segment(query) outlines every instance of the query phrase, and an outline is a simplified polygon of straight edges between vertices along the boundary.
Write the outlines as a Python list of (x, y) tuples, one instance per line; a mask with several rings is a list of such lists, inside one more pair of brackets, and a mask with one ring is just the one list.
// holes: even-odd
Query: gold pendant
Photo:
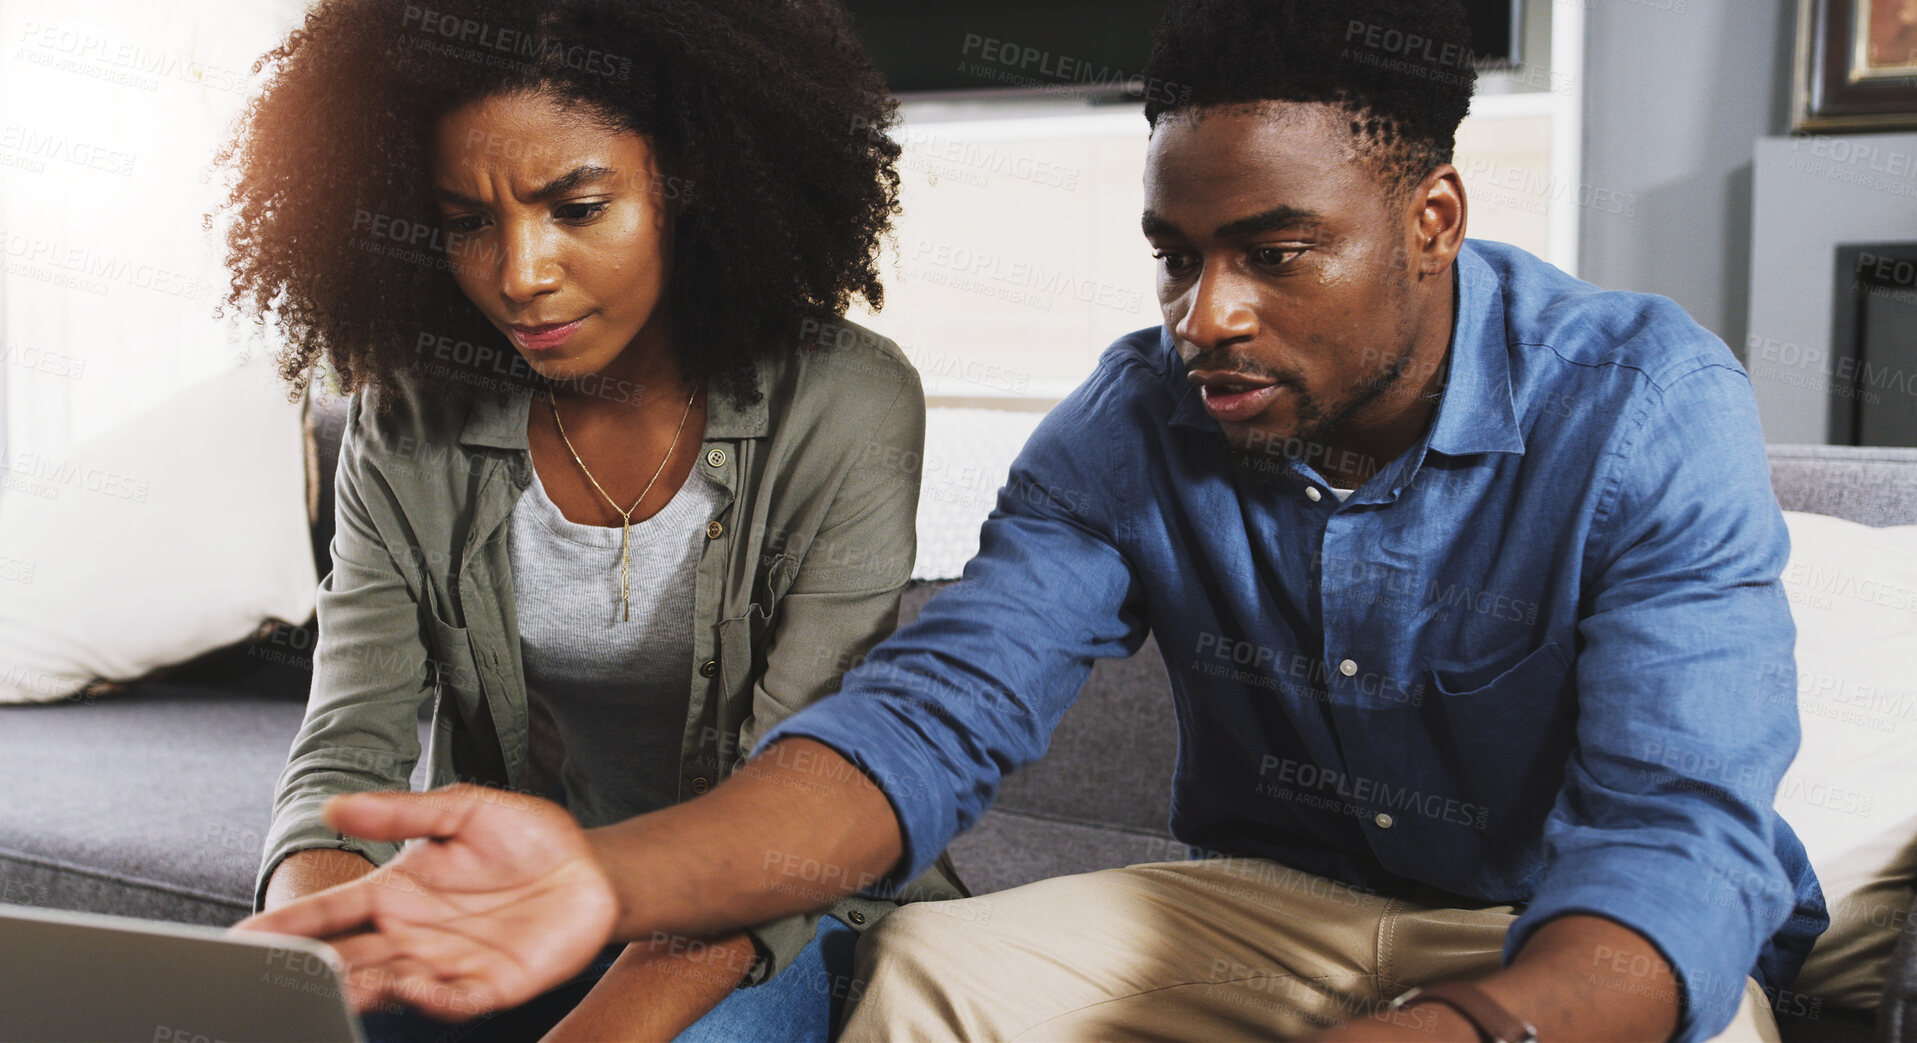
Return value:
[(620, 569), (621, 575), (622, 621), (629, 621), (629, 564), (628, 541), (629, 526), (622, 526), (622, 542), (621, 551), (622, 557)]

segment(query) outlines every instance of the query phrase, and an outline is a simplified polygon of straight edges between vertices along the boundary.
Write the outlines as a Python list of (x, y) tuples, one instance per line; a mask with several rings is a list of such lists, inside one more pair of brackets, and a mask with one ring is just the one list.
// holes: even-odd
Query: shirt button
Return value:
[(849, 910), (847, 918), (853, 926), (862, 925), (866, 922), (866, 917), (864, 913), (858, 910)]
[(691, 789), (695, 795), (704, 794), (710, 789), (710, 781), (704, 777), (696, 777), (691, 782)]
[(1305, 493), (1306, 497), (1313, 502), (1319, 502), (1322, 498), (1322, 493), (1315, 487), (1307, 487)]
[(1380, 829), (1388, 829), (1392, 827), (1394, 823), (1392, 816), (1386, 813), (1380, 812), (1374, 818), (1374, 822)]
[(726, 454), (724, 450), (720, 448), (714, 448), (709, 451), (706, 456), (706, 461), (709, 466), (716, 468), (724, 465), (726, 458)]
[(1358, 671), (1358, 665), (1352, 659), (1345, 659), (1340, 663), (1338, 668), (1340, 673), (1346, 677), (1353, 677)]
[(706, 528), (706, 534), (709, 539), (717, 539), (722, 535), (724, 528), (720, 521), (715, 520), (709, 522)]
[(708, 660), (700, 665), (699, 670), (700, 675), (707, 678), (715, 676), (717, 672), (718, 668), (715, 660)]

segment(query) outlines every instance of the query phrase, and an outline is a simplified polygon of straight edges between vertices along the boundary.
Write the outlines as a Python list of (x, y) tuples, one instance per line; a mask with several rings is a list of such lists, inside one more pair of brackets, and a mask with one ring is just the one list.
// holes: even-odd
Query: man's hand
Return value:
[(413, 842), (388, 864), (357, 879), (245, 919), (233, 928), (317, 937), (332, 943), (349, 967), (349, 1001), (363, 1011), (392, 998), (442, 1020), (456, 1021), (521, 1003), (578, 973), (609, 940), (619, 909), (611, 886), (576, 822), (559, 805), (526, 795), (462, 784), (422, 793), (365, 793), (332, 798), (323, 810), (327, 824), (337, 831), (376, 840), (428, 839)]
[[(1533, 1024), (1542, 1043), (1565, 1041), (1635, 1041), (1668, 1039), (1676, 1029), (1679, 1011), (1677, 982), (1656, 948), (1642, 935), (1610, 919), (1586, 914), (1568, 914), (1548, 921), (1534, 932), (1509, 966), (1476, 981), (1505, 1008)], [(1331, 1043), (1422, 1040), (1426, 1043), (1472, 1043), (1482, 1038), (1470, 1021), (1447, 1004), (1432, 1002), (1357, 1018), (1311, 1037), (1309, 1043)]]

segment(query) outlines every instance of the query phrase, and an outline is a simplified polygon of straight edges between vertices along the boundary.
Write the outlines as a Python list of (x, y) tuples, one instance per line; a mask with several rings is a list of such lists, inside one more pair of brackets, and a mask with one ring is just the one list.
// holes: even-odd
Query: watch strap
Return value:
[(1538, 1043), (1537, 1031), (1532, 1024), (1511, 1012), (1478, 985), (1465, 981), (1451, 981), (1411, 989), (1391, 1001), (1390, 1008), (1394, 1010), (1426, 1002), (1440, 1002), (1452, 1007), (1474, 1024), (1481, 1034), (1492, 1043)]

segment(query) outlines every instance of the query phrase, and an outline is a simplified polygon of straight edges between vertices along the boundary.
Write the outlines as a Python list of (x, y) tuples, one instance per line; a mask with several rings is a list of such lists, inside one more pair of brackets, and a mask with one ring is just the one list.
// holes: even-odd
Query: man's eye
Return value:
[(562, 220), (573, 221), (585, 221), (597, 216), (605, 210), (609, 204), (606, 200), (597, 202), (565, 204), (557, 208), (555, 212)]
[(1303, 254), (1305, 250), (1294, 248), (1266, 248), (1256, 248), (1252, 253), (1254, 261), (1260, 265), (1275, 268), (1284, 266)]
[(445, 219), (444, 223), (447, 230), (456, 234), (469, 235), (478, 232), (484, 225), (484, 218), (472, 215), (458, 215)]
[(1153, 257), (1158, 260), (1168, 273), (1178, 273), (1187, 270), (1191, 263), (1190, 256), (1167, 251), (1155, 251)]

